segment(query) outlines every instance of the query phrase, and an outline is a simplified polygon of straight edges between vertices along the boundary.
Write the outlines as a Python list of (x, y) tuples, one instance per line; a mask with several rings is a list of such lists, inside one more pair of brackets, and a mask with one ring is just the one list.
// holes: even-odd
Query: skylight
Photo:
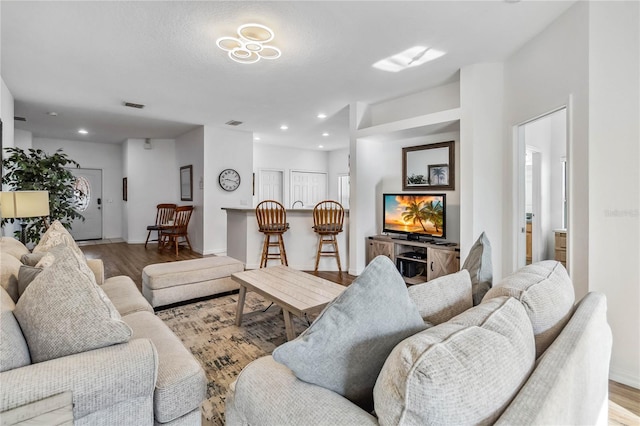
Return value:
[(423, 46), (414, 46), (404, 51), (381, 60), (373, 64), (373, 67), (384, 71), (393, 72), (398, 72), (409, 68), (418, 66), (442, 56), (446, 53), (445, 52)]

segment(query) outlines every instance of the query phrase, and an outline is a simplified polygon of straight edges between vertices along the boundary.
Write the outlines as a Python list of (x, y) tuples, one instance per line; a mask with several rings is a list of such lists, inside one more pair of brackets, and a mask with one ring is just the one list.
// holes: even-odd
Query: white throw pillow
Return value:
[(484, 232), (479, 237), (470, 250), (469, 254), (465, 260), (462, 269), (469, 271), (472, 285), (473, 303), (474, 306), (479, 304), (486, 293), (492, 286), (492, 271), (491, 246), (488, 238)]
[(275, 349), (273, 353), (274, 359), (291, 369), (300, 380), (318, 385), (342, 395), (367, 410), (371, 411), (373, 399), (373, 386), (385, 360), (395, 345), (407, 337), (426, 328), (416, 306), (409, 298), (405, 283), (393, 263), (384, 256), (378, 256), (368, 265), (363, 272), (338, 298), (328, 305), (311, 326), (296, 339)]
[(132, 333), (128, 325), (122, 321), (117, 310), (96, 283), (94, 275), (83, 260), (76, 255), (71, 248), (63, 247), (52, 265), (44, 269), (25, 290), (15, 307), (14, 314), (23, 332), (33, 362), (40, 362), (128, 341)]
[(84, 254), (76, 243), (71, 235), (59, 220), (55, 220), (49, 227), (45, 233), (44, 233), (39, 242), (33, 250), (33, 253), (47, 252), (57, 245), (64, 245), (72, 249), (77, 255), (86, 260)]

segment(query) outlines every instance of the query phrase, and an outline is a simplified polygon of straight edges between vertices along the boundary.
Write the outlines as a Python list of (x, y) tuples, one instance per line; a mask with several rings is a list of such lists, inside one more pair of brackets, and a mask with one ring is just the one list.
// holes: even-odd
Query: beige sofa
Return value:
[[(154, 314), (152, 308), (129, 277), (122, 276), (105, 279), (102, 262), (94, 258), (86, 261), (95, 277), (95, 281), (117, 311), (115, 322), (124, 322), (130, 334), (128, 341), (78, 353), (58, 357), (41, 362), (33, 362), (36, 356), (22, 334), (28, 324), (16, 321), (16, 303), (20, 304), (16, 292), (22, 264), (19, 259), (29, 251), (13, 238), (3, 237), (0, 243), (0, 259), (1, 279), (0, 300), (2, 309), (0, 351), (4, 365), (0, 365), (2, 389), (0, 400), (0, 417), (20, 411), (49, 424), (50, 406), (41, 403), (61, 394), (71, 394), (74, 424), (101, 425), (148, 425), (155, 424), (172, 425), (201, 424), (200, 406), (206, 395), (206, 378), (200, 365), (171, 330)], [(70, 326), (82, 328), (91, 314), (84, 314)], [(27, 364), (20, 362), (17, 348), (28, 348)]]
[[(591, 292), (575, 305), (573, 288), (564, 268), (558, 262), (548, 261), (525, 267), (488, 292), (479, 306), (471, 307), (471, 283), (462, 285), (463, 273), (447, 277), (447, 285), (438, 280), (409, 288), (409, 294), (425, 322), (426, 329), (403, 340), (391, 351), (376, 379), (372, 397), (374, 411), (365, 410), (338, 392), (299, 379), (289, 367), (269, 356), (258, 359), (245, 367), (228, 393), (225, 412), (228, 425), (259, 425), (412, 424), (607, 424), (608, 371), (612, 339), (606, 316), (606, 300), (603, 294)], [(353, 360), (336, 358), (327, 354), (326, 363), (354, 364)], [(299, 343), (319, 339), (306, 332), (298, 337)], [(372, 347), (376, 344), (369, 339), (366, 344)], [(324, 367), (313, 365), (315, 371)]]

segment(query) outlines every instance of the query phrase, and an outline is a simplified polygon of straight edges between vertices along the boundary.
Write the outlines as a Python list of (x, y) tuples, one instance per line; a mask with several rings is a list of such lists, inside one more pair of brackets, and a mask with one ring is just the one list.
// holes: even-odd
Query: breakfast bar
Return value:
[[(259, 233), (254, 208), (237, 208), (227, 207), (222, 209), (227, 212), (227, 256), (237, 259), (245, 263), (247, 269), (259, 269), (261, 254), (264, 235)], [(288, 259), (288, 266), (300, 270), (314, 270), (318, 240), (317, 234), (313, 231), (313, 209), (307, 208), (287, 209), (287, 220), (290, 229), (283, 236)], [(348, 255), (349, 213), (346, 209), (343, 231), (337, 237), (343, 272), (348, 270)], [(338, 271), (337, 264), (335, 258), (320, 258), (319, 271)], [(267, 266), (274, 266), (280, 263), (271, 260)]]

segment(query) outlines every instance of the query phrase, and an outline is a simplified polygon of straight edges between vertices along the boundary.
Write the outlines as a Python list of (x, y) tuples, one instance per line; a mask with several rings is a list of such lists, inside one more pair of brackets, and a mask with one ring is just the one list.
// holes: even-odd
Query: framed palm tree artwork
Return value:
[(429, 185), (449, 185), (449, 168), (448, 164), (435, 164), (431, 165), (428, 165)]

